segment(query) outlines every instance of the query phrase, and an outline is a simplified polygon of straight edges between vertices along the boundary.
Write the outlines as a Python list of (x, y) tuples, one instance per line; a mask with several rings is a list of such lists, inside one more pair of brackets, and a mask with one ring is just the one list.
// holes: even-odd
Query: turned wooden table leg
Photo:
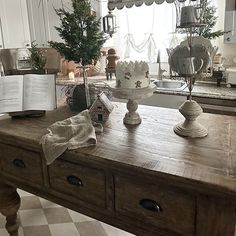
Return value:
[(8, 232), (10, 236), (18, 236), (18, 233), (19, 223), (17, 219), (17, 213), (19, 209), (20, 205), (20, 198), (15, 188), (6, 184), (0, 182), (0, 211), (6, 218), (7, 223), (6, 224), (6, 229)]

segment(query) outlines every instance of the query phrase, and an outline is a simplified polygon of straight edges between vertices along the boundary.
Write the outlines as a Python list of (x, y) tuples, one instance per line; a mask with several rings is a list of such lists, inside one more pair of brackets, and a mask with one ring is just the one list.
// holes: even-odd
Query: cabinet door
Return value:
[(4, 48), (3, 47), (3, 43), (2, 34), (2, 30), (1, 17), (0, 19), (0, 49)]
[[(36, 41), (39, 47), (43, 47), (48, 46), (48, 41), (52, 41), (63, 42), (63, 41), (59, 35), (57, 29), (56, 31), (55, 26), (60, 27), (60, 20), (58, 15), (56, 14), (55, 9), (64, 8), (68, 11), (72, 11), (72, 5), (71, 0), (27, 0), (29, 15), (30, 32), (32, 41)], [(98, 18), (100, 15), (100, 8), (99, 4), (96, 0), (92, 0), (91, 4), (92, 8), (96, 11)]]
[(3, 38), (4, 48), (16, 48), (29, 47), (30, 45), (30, 36), (29, 27), (28, 16), (26, 0), (0, 0), (0, 14), (2, 26), (2, 34)]
[(44, 9), (45, 13), (45, 21), (47, 25), (46, 28), (46, 32), (47, 38), (50, 42), (50, 40), (59, 42), (63, 42), (63, 41), (59, 35), (57, 29), (56, 31), (55, 26), (59, 27), (60, 25), (60, 20), (58, 15), (56, 14), (55, 9), (64, 8), (69, 11), (72, 9), (70, 0), (61, 0), (63, 1), (55, 0), (47, 0), (47, 4), (46, 2)]
[(48, 41), (46, 33), (46, 26), (47, 26), (46, 22), (44, 18), (44, 7), (46, 3), (45, 1), (41, 0), (27, 0), (28, 13), (29, 19), (30, 33), (32, 42), (33, 40), (37, 45), (38, 43), (38, 47), (46, 47), (47, 45), (47, 41)]
[[(96, 16), (98, 20), (101, 16), (101, 2), (97, 0), (90, 0), (90, 2), (92, 10), (93, 10), (96, 12)], [(108, 10), (107, 11), (108, 13)]]
[(236, 29), (236, 11), (226, 11), (225, 14), (225, 31), (231, 31), (230, 33), (226, 34), (225, 34), (224, 38), (224, 42), (227, 43), (236, 43), (236, 31), (235, 33)]

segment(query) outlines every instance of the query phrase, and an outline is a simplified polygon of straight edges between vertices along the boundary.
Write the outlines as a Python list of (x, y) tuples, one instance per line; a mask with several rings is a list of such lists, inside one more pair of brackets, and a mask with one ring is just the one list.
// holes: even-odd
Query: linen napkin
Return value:
[(43, 151), (48, 165), (50, 164), (66, 150), (69, 149), (76, 149), (82, 147), (87, 147), (92, 145), (96, 145), (97, 141), (95, 132), (95, 128), (93, 126), (88, 110), (85, 110), (76, 115), (62, 121), (59, 121), (53, 124), (47, 129), (49, 133), (43, 136), (40, 142), (42, 145)]

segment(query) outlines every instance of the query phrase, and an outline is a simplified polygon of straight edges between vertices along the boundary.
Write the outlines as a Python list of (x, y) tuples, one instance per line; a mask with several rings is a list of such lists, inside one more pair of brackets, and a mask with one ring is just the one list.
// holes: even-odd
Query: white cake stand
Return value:
[(126, 99), (128, 100), (127, 104), (127, 108), (128, 112), (125, 115), (123, 122), (126, 124), (136, 125), (141, 123), (142, 119), (137, 111), (138, 107), (138, 103), (137, 100), (143, 99), (152, 96), (157, 86), (151, 83), (147, 88), (130, 89), (118, 88), (117, 88), (115, 83), (111, 85), (109, 85), (109, 86), (112, 93), (115, 98)]

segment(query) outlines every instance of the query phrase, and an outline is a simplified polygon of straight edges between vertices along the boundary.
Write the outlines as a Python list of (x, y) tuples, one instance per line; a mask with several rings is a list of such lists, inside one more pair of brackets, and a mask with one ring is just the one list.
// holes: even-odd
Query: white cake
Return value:
[(133, 62), (118, 62), (116, 66), (116, 87), (118, 88), (135, 89), (144, 88), (148, 87), (150, 83), (149, 72), (149, 68), (147, 63), (142, 61), (140, 62), (137, 61)]

